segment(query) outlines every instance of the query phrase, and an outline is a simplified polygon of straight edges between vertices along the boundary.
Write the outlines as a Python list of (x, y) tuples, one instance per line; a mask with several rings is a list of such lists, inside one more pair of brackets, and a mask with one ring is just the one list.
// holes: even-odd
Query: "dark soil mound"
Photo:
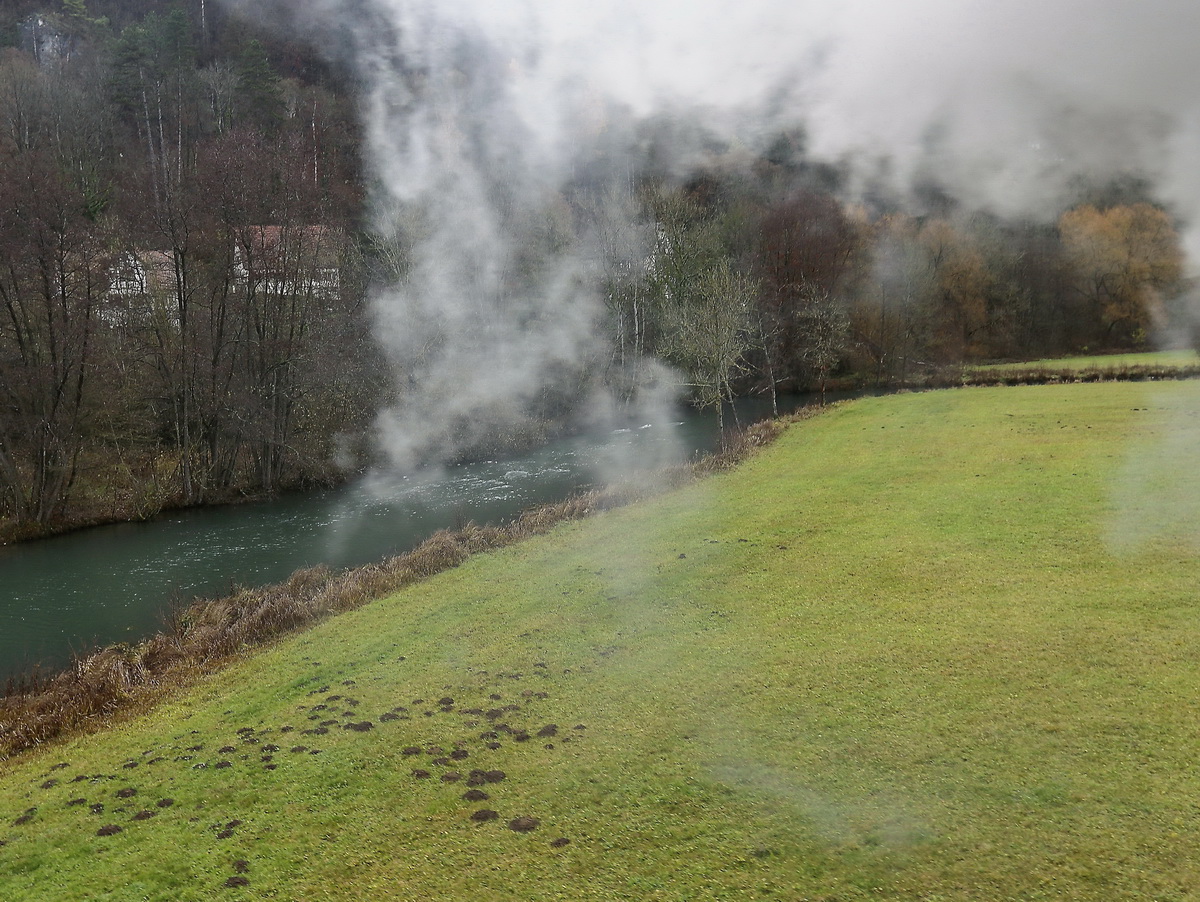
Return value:
[(482, 809), (475, 812), (471, 815), (471, 820), (481, 822), (493, 820), (497, 819), (499, 816), (496, 811), (489, 809)]
[(540, 820), (526, 816), (521, 816), (509, 822), (509, 828), (518, 832), (529, 832), (535, 830), (540, 824)]

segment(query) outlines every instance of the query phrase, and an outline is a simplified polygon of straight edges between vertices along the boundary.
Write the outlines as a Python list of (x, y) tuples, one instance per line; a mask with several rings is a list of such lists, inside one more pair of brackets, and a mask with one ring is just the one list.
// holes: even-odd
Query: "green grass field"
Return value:
[(1195, 366), (1200, 360), (1195, 349), (1178, 349), (1163, 351), (1081, 356), (996, 364), (988, 364), (972, 367), (972, 371), (1004, 371), (1042, 369), (1057, 370), (1119, 370), (1135, 367), (1172, 367)]
[(277, 645), (139, 719), (0, 767), (0, 899), (9, 900), (563, 900), (1198, 899), (1200, 621), (1196, 593), (1200, 568), (1200, 381), (951, 390), (857, 401), (800, 424), (737, 470), (489, 555)]

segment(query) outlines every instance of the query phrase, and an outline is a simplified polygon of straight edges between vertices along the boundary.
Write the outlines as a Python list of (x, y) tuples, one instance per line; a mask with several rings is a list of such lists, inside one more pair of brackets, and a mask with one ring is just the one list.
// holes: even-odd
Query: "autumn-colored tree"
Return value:
[(920, 224), (911, 217), (897, 214), (884, 217), (874, 224), (871, 243), (872, 261), (869, 277), (853, 296), (850, 306), (851, 337), (862, 362), (873, 370), (876, 382), (906, 381), (913, 371), (930, 363), (925, 354), (930, 328), (928, 300), (935, 290), (926, 252), (919, 239)]
[(990, 279), (985, 259), (976, 246), (970, 234), (945, 220), (933, 220), (924, 224), (918, 235), (918, 240), (925, 253), (931, 291), (926, 301), (930, 308), (927, 313), (933, 327), (927, 338), (926, 351), (934, 363), (959, 363), (972, 354), (976, 337), (985, 326), (987, 311), (986, 297)]
[(1143, 345), (1154, 327), (1162, 321), (1164, 299), (1181, 290), (1183, 255), (1178, 234), (1169, 215), (1160, 208), (1146, 202), (1100, 209), (1088, 204), (1068, 211), (1059, 218), (1059, 230), (1067, 259), (1074, 277), (1072, 288), (1085, 301), (1093, 323), (1095, 340), (1103, 346), (1128, 347)]

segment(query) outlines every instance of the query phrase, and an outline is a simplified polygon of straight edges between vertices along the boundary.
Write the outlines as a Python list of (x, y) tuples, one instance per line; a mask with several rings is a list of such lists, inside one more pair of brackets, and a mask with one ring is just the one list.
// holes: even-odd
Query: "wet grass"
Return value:
[(1194, 757), (1200, 634), (1194, 597), (1200, 561), (1200, 468), (1188, 464), (1200, 435), (1200, 383), (1178, 382), (979, 389), (903, 395), (843, 405), (787, 434), (739, 467), (636, 505), (565, 524), (542, 537), (469, 558), (454, 568), (285, 639), (104, 733), (59, 743), (0, 766), (0, 899), (81, 899), (1190, 899), (1200, 884), (1193, 832), (1200, 788)]

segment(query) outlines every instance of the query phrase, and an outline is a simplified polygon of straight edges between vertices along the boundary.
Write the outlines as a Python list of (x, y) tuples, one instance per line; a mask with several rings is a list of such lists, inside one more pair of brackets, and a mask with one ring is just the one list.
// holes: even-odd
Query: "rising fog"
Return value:
[[(1186, 229), (1200, 220), (1200, 79), (1190, 43), (1200, 31), (1200, 6), (1187, 0), (1100, 2), (1096, 0), (920, 0), (688, 0), (554, 0), (322, 0), (296, 5), (278, 0), (229, 0), (243, 12), (303, 34), (351, 70), (360, 82), (375, 230), (394, 256), (395, 273), (377, 286), (373, 301), (379, 333), (397, 375), (395, 401), (379, 420), (384, 444), (398, 467), (452, 457), (498, 430), (520, 429), (531, 410), (554, 410), (558, 394), (592, 393), (589, 411), (601, 423), (626, 410), (626, 401), (599, 393), (589, 376), (609, 352), (596, 325), (605, 312), (596, 262), (617, 243), (634, 259), (651, 240), (627, 201), (631, 174), (648, 169), (682, 178), (711, 151), (753, 153), (784, 129), (804, 131), (810, 154), (846, 172), (847, 202), (874, 191), (911, 204), (931, 185), (966, 206), (1008, 216), (1051, 217), (1079, 181), (1131, 176), (1146, 180)], [(580, 238), (561, 225), (568, 213), (557, 208), (566, 184), (586, 187), (595, 204), (594, 227)], [(631, 403), (640, 418), (671, 401), (673, 377), (664, 371)], [(1185, 237), (1193, 258), (1200, 258), (1200, 229)]]

